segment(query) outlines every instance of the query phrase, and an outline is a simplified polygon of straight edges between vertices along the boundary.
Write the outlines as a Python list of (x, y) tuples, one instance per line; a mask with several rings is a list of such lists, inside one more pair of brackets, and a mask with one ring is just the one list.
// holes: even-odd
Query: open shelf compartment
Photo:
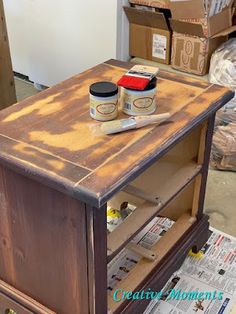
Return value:
[[(169, 253), (176, 249), (176, 245), (181, 242), (186, 234), (199, 223), (196, 216), (199, 197), (199, 191), (203, 168), (202, 169), (206, 135), (207, 124), (202, 124), (188, 135), (165, 155), (158, 160), (121, 191), (114, 196), (108, 203), (111, 208), (120, 209), (121, 204), (125, 202), (135, 206), (136, 208), (132, 213), (107, 236), (107, 256), (108, 268), (115, 261), (123, 249), (129, 249), (140, 255), (140, 258), (135, 266), (128, 273), (123, 279), (117, 281), (112, 291), (108, 292), (108, 308), (111, 313), (119, 313), (122, 308), (127, 305), (127, 300), (119, 302), (115, 302), (112, 295), (115, 290), (120, 289), (124, 291), (136, 291), (146, 285), (148, 279), (153, 273), (158, 273)], [(159, 216), (169, 218), (173, 225), (148, 250), (138, 249), (142, 246), (135, 243), (135, 238), (154, 218)], [(189, 248), (185, 248), (186, 255)], [(205, 226), (207, 229), (207, 222), (204, 222)]]
[(199, 151), (199, 145), (195, 144), (200, 142), (201, 132), (201, 128), (198, 128), (172, 149), (138, 177), (108, 202), (109, 206), (119, 209), (121, 204), (126, 201), (135, 206), (136, 210), (129, 216), (112, 232), (108, 235), (107, 244), (107, 248), (108, 262), (121, 251), (124, 246), (156, 216), (161, 213), (171, 201), (175, 199), (177, 195), (187, 187), (201, 172), (202, 168), (202, 164), (198, 163)]

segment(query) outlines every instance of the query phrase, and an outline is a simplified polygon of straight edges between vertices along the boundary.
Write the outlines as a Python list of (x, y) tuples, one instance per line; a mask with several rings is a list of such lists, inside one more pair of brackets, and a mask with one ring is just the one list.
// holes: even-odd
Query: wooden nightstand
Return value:
[[(203, 207), (215, 112), (233, 97), (233, 93), (225, 88), (213, 85), (187, 77), (160, 71), (158, 83), (158, 112), (172, 112), (171, 118), (162, 124), (111, 136), (97, 137), (92, 133), (90, 126), (95, 123), (89, 116), (88, 88), (91, 83), (104, 80), (116, 82), (131, 65), (113, 60), (95, 67), (37, 95), (0, 112), (0, 208), (1, 212), (0, 229), (0, 278), (15, 289), (13, 294), (15, 302), (20, 301), (21, 292), (59, 314), (79, 314), (94, 313), (103, 314), (107, 312), (107, 299), (109, 309), (117, 313), (142, 313), (147, 303), (143, 301), (115, 303), (111, 296), (107, 297), (107, 263), (130, 242), (133, 237), (157, 215), (163, 215), (177, 221), (173, 226), (152, 249), (158, 257), (151, 262), (143, 258), (124, 281), (118, 285), (121, 289), (133, 291), (147, 288), (160, 289), (173, 272), (179, 267), (190, 249), (199, 250), (208, 238), (208, 217), (203, 214)], [(131, 201), (137, 205), (136, 211), (131, 215), (113, 232), (107, 236), (106, 213), (107, 202), (115, 206), (124, 200)], [(18, 313), (31, 313), (18, 310), (12, 304), (12, 310)]]

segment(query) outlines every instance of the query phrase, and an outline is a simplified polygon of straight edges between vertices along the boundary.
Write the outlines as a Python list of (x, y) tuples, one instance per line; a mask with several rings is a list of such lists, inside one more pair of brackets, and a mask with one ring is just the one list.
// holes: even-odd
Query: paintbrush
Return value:
[(118, 86), (124, 87), (129, 89), (140, 90), (144, 90), (150, 82), (157, 74), (160, 68), (156, 67), (149, 66), (143, 65), (136, 65), (130, 69), (125, 75), (123, 75), (117, 83)]
[(157, 123), (162, 122), (170, 117), (170, 113), (162, 113), (164, 114), (153, 115), (149, 115), (132, 117), (125, 119), (111, 121), (102, 123), (102, 124), (96, 126), (96, 134), (98, 135), (106, 134), (106, 135), (118, 133), (123, 132), (128, 130), (141, 128), (148, 125)]

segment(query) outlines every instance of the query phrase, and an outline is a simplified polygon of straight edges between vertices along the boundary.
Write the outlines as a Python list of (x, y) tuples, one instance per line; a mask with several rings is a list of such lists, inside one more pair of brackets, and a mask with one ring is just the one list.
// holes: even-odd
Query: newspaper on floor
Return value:
[[(144, 314), (181, 314), (185, 313), (212, 314), (229, 314), (236, 301), (236, 238), (232, 237), (212, 228), (211, 230), (211, 236), (199, 255), (196, 257), (188, 256), (180, 269), (172, 276), (163, 289), (164, 300), (155, 300), (151, 301)], [(201, 300), (180, 300), (168, 298), (168, 294), (164, 293), (167, 291), (172, 291), (173, 288), (175, 291), (198, 292), (202, 291), (214, 293), (216, 291), (217, 298), (213, 300), (212, 298)], [(221, 297), (219, 298), (219, 293)]]
[[(164, 297), (159, 300), (155, 300), (151, 301), (144, 314), (182, 314), (186, 313), (209, 314), (228, 314), (236, 301), (236, 238), (232, 237), (212, 228), (211, 229), (211, 235), (208, 241), (198, 255), (189, 255), (179, 270), (170, 279), (162, 290)], [(117, 283), (123, 280), (136, 265), (142, 257), (127, 249), (123, 249), (108, 265), (108, 279), (107, 286), (108, 292), (112, 293)], [(132, 240), (137, 244), (149, 249), (170, 229), (174, 222), (168, 218), (156, 217)], [(217, 298), (211, 298), (204, 300), (188, 300), (168, 299), (167, 291), (173, 290), (177, 291), (192, 292), (206, 292), (215, 293)], [(218, 298), (219, 292), (222, 299)]]

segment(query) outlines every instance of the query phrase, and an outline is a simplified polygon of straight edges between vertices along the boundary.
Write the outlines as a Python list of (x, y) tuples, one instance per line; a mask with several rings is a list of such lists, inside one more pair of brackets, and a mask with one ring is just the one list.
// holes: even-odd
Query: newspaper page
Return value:
[[(140, 256), (125, 248), (108, 264), (108, 271), (107, 290), (110, 294), (114, 289), (117, 283), (121, 281), (128, 275), (130, 271), (134, 268), (141, 258)], [(159, 217), (155, 217), (133, 240), (133, 242), (142, 246), (147, 249), (150, 249), (168, 230), (174, 223), (174, 222), (167, 218)]]
[[(170, 279), (162, 290), (162, 297), (151, 301), (144, 314), (180, 314), (189, 313), (206, 314), (228, 314), (236, 302), (236, 238), (230, 236), (212, 228), (211, 229), (211, 235), (208, 241), (198, 254), (190, 254), (181, 267)], [(107, 287), (108, 293), (112, 293), (115, 289), (117, 283), (123, 280), (136, 265), (141, 258), (139, 255), (127, 249), (123, 249), (108, 265), (108, 278)], [(175, 223), (167, 218), (160, 217), (155, 217), (132, 241), (150, 250), (169, 229)], [(202, 293), (205, 298), (194, 298)], [(185, 294), (186, 299), (182, 300), (182, 296), (177, 293)], [(174, 290), (174, 297), (172, 296)]]
[[(217, 230), (211, 228), (211, 235), (208, 241), (199, 254), (195, 256), (188, 256), (179, 271), (174, 274), (163, 289), (162, 293), (164, 297), (160, 300), (152, 300), (144, 313), (145, 314), (181, 314), (185, 313), (212, 314), (229, 314), (236, 300), (236, 239)], [(178, 298), (178, 292), (184, 292), (186, 297), (188, 293), (192, 296), (197, 293), (203, 292), (208, 294), (202, 299), (189, 298), (185, 300)], [(175, 298), (169, 297), (174, 290)]]

